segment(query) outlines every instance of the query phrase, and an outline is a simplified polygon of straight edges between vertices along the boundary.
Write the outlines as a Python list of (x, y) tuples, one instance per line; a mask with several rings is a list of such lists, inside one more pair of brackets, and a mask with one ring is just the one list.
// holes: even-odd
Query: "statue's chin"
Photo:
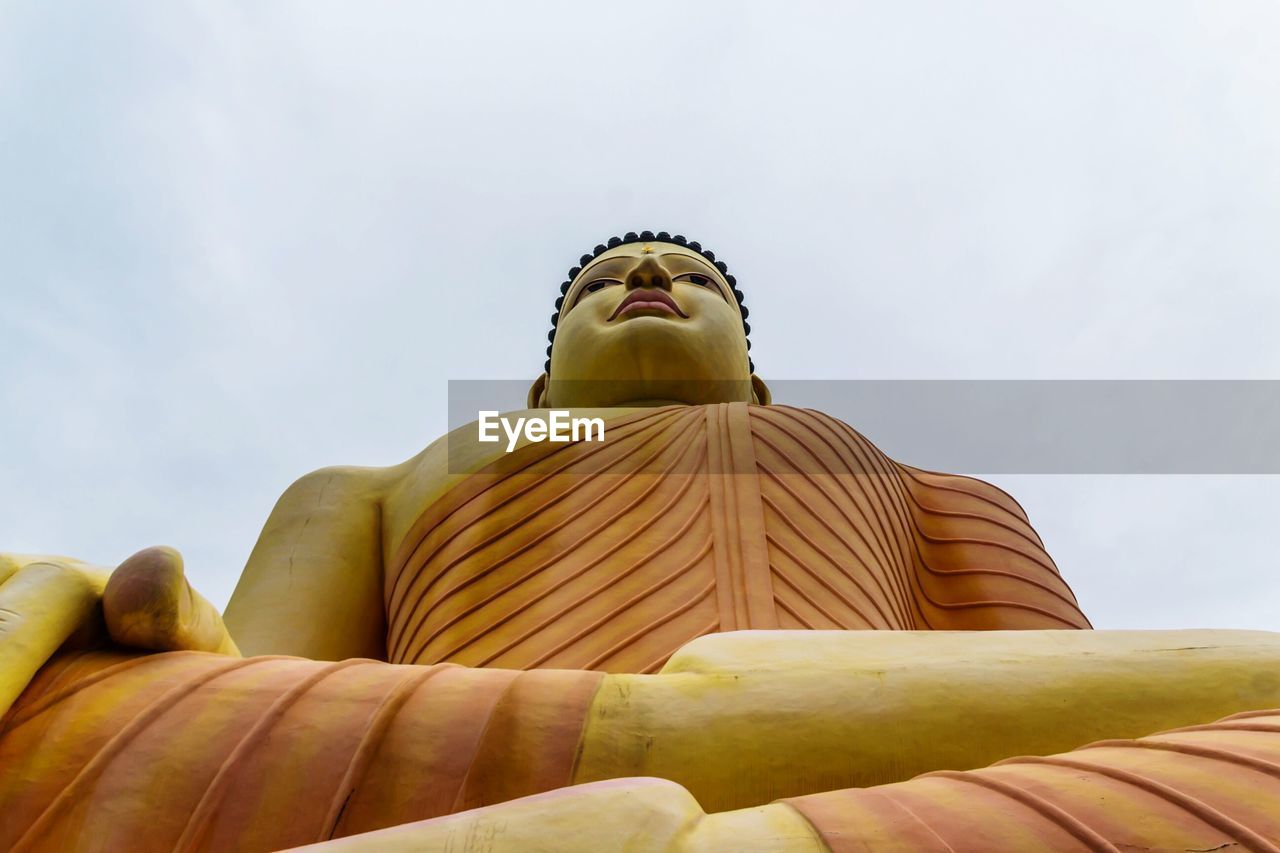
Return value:
[(720, 316), (710, 312), (694, 313), (693, 319), (680, 320), (643, 316), (612, 324), (569, 323), (558, 332), (551, 355), (550, 386), (545, 400), (554, 407), (613, 407), (642, 404), (636, 401), (671, 401), (689, 405), (752, 401), (752, 395), (745, 338), (737, 315)]

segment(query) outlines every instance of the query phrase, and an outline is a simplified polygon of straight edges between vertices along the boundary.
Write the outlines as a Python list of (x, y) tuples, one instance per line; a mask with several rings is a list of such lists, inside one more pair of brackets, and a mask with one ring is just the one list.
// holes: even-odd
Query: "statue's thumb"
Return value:
[(194, 638), (189, 636), (190, 599), (181, 556), (174, 548), (155, 546), (138, 552), (121, 563), (108, 579), (103, 595), (103, 611), (108, 630), (113, 640), (121, 645), (157, 651), (191, 649)]

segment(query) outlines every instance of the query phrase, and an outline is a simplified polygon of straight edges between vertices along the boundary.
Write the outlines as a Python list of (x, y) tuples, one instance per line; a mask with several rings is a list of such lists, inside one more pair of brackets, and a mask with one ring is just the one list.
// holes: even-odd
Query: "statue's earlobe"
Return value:
[(529, 390), (526, 403), (527, 408), (543, 408), (547, 407), (546, 393), (548, 378), (548, 374), (544, 372), (534, 381)]
[(752, 395), (752, 402), (762, 405), (767, 405), (771, 404), (771, 393), (765, 382), (753, 373), (751, 377)]

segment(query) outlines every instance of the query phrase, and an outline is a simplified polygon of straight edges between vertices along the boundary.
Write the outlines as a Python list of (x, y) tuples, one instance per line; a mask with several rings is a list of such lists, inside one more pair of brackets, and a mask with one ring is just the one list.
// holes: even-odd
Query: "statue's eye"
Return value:
[(689, 273), (677, 277), (675, 281), (686, 281), (699, 286), (711, 288), (715, 286), (712, 280), (706, 276), (694, 273)]
[(579, 301), (589, 295), (609, 286), (622, 283), (615, 279), (601, 278), (590, 282), (583, 286), (575, 302)]

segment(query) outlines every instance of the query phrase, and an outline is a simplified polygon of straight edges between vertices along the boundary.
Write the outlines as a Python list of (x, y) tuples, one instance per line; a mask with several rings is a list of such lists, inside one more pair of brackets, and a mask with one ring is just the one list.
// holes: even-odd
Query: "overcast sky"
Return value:
[[(65, 553), (110, 566), (144, 545), (167, 543), (182, 550), (195, 585), (224, 605), (274, 500), (296, 476), (330, 464), (392, 465), (416, 453), (445, 429), (447, 379), (535, 377), (563, 271), (594, 244), (625, 230), (679, 230), (725, 257), (747, 294), (758, 373), (783, 378), (1280, 378), (1280, 8), (1273, 2), (667, 3), (0, 3), (0, 550)], [(1275, 543), (1280, 477), (994, 476), (1021, 501), (1096, 627), (1280, 627), (1280, 574)]]

